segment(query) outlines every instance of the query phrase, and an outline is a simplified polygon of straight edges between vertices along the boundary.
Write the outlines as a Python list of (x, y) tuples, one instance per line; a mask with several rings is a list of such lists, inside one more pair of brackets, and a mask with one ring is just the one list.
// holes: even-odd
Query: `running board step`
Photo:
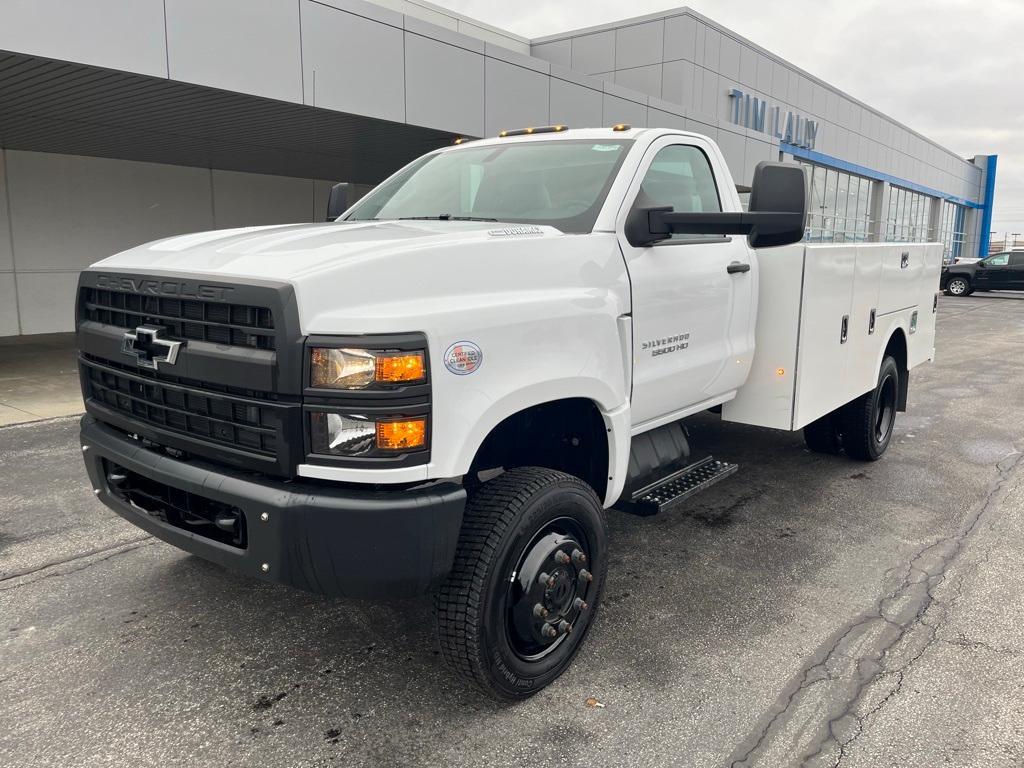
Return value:
[(733, 474), (738, 470), (738, 465), (717, 460), (709, 456), (634, 492), (629, 500), (615, 506), (623, 511), (643, 516), (653, 515), (682, 500), (694, 495)]

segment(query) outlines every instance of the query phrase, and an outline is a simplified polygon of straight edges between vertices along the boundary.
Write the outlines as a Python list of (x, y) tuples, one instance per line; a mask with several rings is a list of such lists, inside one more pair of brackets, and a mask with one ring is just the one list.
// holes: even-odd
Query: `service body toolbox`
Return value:
[[(910, 245), (864, 243), (844, 245), (794, 245), (778, 249), (760, 263), (760, 283), (756, 330), (756, 349), (750, 376), (735, 398), (723, 406), (723, 420), (785, 430), (798, 430), (842, 406), (874, 386), (887, 347), (896, 329), (904, 329), (908, 369), (934, 358), (936, 293), (942, 255), (942, 244)], [(904, 398), (909, 377), (903, 377), (900, 388)]]

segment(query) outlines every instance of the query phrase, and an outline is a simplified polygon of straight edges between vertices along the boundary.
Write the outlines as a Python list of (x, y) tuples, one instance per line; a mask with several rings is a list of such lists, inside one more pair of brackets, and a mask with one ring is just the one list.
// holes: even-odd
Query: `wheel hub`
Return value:
[(508, 603), (509, 613), (509, 641), (514, 651), (524, 659), (534, 660), (551, 652), (570, 634), (583, 613), (587, 611), (593, 577), (588, 569), (589, 555), (581, 537), (569, 530), (558, 530), (554, 523), (540, 532), (525, 549), (511, 578)]

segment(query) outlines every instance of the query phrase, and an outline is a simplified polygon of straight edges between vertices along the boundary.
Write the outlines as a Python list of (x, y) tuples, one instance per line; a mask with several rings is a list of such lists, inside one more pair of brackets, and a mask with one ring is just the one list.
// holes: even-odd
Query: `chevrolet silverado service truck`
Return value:
[(804, 245), (806, 181), (800, 166), (762, 161), (755, 170), (748, 209), (744, 211), (723, 155), (713, 141), (690, 132), (617, 126), (603, 129), (531, 128), (440, 149), (408, 164), (351, 207), (340, 184), (333, 192), (328, 223), (245, 228), (171, 237), (109, 257), (81, 274), (76, 311), (85, 410), (80, 440), (94, 492), (104, 504), (157, 538), (244, 574), (331, 595), (377, 600), (433, 592), (440, 647), (453, 668), (499, 699), (516, 700), (537, 692), (566, 669), (594, 621), (609, 561), (603, 507), (650, 514), (732, 473), (734, 464), (691, 453), (682, 419), (712, 408), (728, 421), (803, 432), (809, 448), (865, 460), (879, 459), (891, 439), (895, 414), (906, 407), (909, 371), (932, 358), (941, 249), (937, 244)]

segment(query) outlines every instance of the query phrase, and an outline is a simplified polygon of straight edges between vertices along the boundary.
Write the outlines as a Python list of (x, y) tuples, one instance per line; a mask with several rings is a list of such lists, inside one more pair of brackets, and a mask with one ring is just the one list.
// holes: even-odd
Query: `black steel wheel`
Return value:
[(886, 357), (882, 363), (876, 388), (846, 405), (842, 410), (843, 424), (842, 430), (844, 451), (852, 458), (867, 461), (875, 461), (883, 455), (892, 437), (899, 397), (899, 369), (893, 357)]
[(606, 534), (602, 507), (592, 489), (578, 478), (548, 468), (515, 468), (482, 485), (472, 496), (466, 508), (455, 565), (435, 600), (435, 616), (442, 653), (455, 670), (497, 699), (511, 701), (527, 698), (555, 680), (571, 663), (593, 621), (607, 569)]

